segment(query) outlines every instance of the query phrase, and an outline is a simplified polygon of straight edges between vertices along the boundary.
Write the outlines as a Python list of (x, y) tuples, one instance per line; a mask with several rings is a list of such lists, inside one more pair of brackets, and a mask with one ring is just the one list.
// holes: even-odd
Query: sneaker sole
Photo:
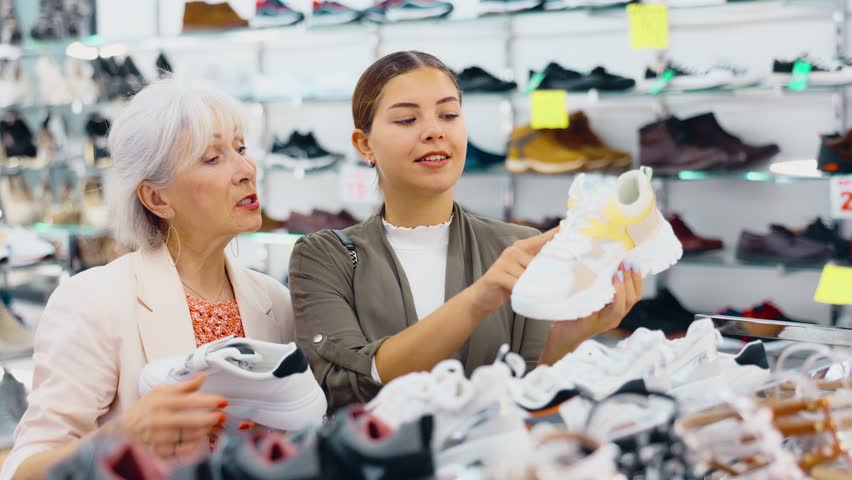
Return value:
[(443, 7), (441, 8), (431, 8), (419, 10), (411, 10), (400, 12), (393, 9), (386, 11), (384, 16), (385, 22), (396, 23), (394, 22), (409, 21), (424, 20), (443, 17), (451, 12), (453, 8), (447, 7)]
[(492, 2), (480, 2), (480, 6), (479, 15), (516, 13), (537, 8), (542, 5), (542, 0), (517, 0), (519, 1), (507, 2), (500, 1)]
[(674, 265), (683, 255), (682, 246), (675, 236), (669, 223), (662, 219), (659, 227), (652, 237), (629, 251), (603, 274), (599, 275), (592, 287), (570, 297), (552, 303), (539, 297), (525, 297), (513, 294), (511, 299), (512, 307), (516, 313), (534, 319), (556, 321), (570, 321), (585, 317), (599, 311), (612, 302), (615, 292), (611, 279), (615, 274), (619, 265), (623, 262), (629, 262), (636, 265), (643, 277), (649, 274), (659, 274)]
[(487, 437), (474, 441), (468, 442), (437, 454), (436, 458), (437, 468), (437, 476), (441, 477), (448, 468), (463, 465), (470, 465), (478, 462), (487, 465), (507, 459), (516, 458), (521, 453), (522, 445), (530, 445), (530, 438), (526, 429), (521, 429)]
[[(229, 416), (242, 420), (250, 420), (260, 425), (278, 430), (291, 431), (321, 424), (327, 409), (327, 401), (320, 387), (313, 385), (308, 385), (309, 381), (294, 385), (294, 390), (305, 389), (311, 393), (294, 401), (282, 402), (271, 402), (243, 399), (228, 399), (229, 405), (222, 410)], [(144, 377), (140, 377), (138, 389), (141, 397), (153, 389), (154, 385), (149, 384)], [(312, 382), (314, 377), (308, 370), (307, 377)], [(208, 390), (201, 389), (210, 393), (215, 393)]]

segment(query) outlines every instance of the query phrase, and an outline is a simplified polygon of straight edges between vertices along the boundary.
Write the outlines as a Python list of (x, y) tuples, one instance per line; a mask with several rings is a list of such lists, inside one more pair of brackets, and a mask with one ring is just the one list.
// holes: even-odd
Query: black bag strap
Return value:
[(357, 268), (358, 260), (357, 252), (354, 244), (350, 238), (341, 230), (330, 230), (339, 240), (348, 251), (352, 259), (353, 269)]

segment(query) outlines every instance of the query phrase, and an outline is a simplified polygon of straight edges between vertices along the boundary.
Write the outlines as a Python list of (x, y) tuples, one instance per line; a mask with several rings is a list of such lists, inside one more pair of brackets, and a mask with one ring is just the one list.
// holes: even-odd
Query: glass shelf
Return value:
[(70, 235), (88, 237), (96, 237), (110, 234), (111, 228), (94, 227), (89, 225), (73, 224), (62, 224), (36, 223), (25, 228), (38, 233), (66, 233)]
[[(669, 181), (733, 180), (759, 182), (780, 183), (778, 184), (805, 182), (826, 181), (830, 176), (816, 169), (816, 160), (800, 160), (798, 161), (780, 161), (769, 165), (769, 170), (721, 171), (682, 171), (675, 174), (666, 174), (654, 173), (654, 178)], [(465, 171), (463, 177), (473, 178), (480, 177), (486, 178), (493, 177), (537, 178), (554, 180), (563, 179), (572, 179), (579, 173), (594, 175), (617, 176), (624, 171), (602, 172), (582, 172), (562, 174), (543, 174), (534, 172), (520, 173), (509, 173), (499, 166), (486, 170)]]
[(821, 272), (826, 263), (818, 263), (786, 264), (779, 262), (758, 262), (744, 261), (737, 258), (734, 251), (730, 250), (722, 250), (697, 254), (685, 254), (676, 265), (716, 267), (740, 269), (769, 269), (776, 270), (782, 273), (815, 272)]

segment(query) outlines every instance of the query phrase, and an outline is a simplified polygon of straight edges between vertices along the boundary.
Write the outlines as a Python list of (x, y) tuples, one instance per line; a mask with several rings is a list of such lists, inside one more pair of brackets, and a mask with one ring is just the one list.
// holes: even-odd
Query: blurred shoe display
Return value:
[(251, 27), (255, 28), (278, 27), (284, 27), (296, 24), (300, 22), (305, 18), (304, 14), (293, 9), (284, 2), (280, 0), (259, 0), (257, 3), (256, 15), (250, 20)]
[(684, 254), (696, 254), (715, 250), (719, 250), (723, 248), (723, 243), (721, 239), (701, 237), (694, 233), (691, 229), (677, 213), (666, 218), (671, 225), (676, 236), (683, 246)]
[(404, 21), (421, 20), (439, 18), (449, 15), (453, 9), (452, 3), (435, 0), (385, 0), (370, 8), (365, 11), (364, 18), (377, 23), (388, 23)]
[(107, 139), (110, 127), (110, 121), (98, 113), (93, 113), (89, 117), (86, 123), (85, 130), (87, 138), (85, 153), (85, 159), (86, 163), (89, 167), (104, 168), (112, 164), (107, 145)]
[(29, 225), (40, 220), (43, 216), (40, 202), (37, 201), (25, 177), (21, 174), (0, 176), (0, 204), (3, 210), (0, 213), (0, 219), (9, 225), (19, 226), (22, 225)]
[(826, 244), (799, 236), (781, 225), (770, 225), (770, 233), (761, 235), (747, 231), (741, 233), (737, 247), (737, 259), (747, 262), (766, 263), (779, 263), (792, 266), (801, 265), (819, 265), (829, 260), (833, 254), (833, 248)]
[(33, 90), (32, 83), (21, 63), (20, 60), (9, 59), (9, 60), (0, 61), (0, 106), (28, 105), (33, 103)]
[[(635, 83), (633, 79), (612, 74), (603, 67), (598, 66), (586, 74), (564, 68), (555, 62), (550, 62), (542, 72), (543, 78), (536, 89), (548, 89), (572, 91), (588, 91), (593, 89), (604, 91), (619, 91), (628, 90), (634, 87)], [(530, 71), (530, 78), (536, 75), (535, 71)]]
[(66, 57), (63, 68), (64, 74), (71, 96), (71, 100), (86, 104), (92, 104), (97, 100), (99, 93), (97, 84), (94, 80), (95, 76), (95, 70), (91, 63), (71, 57)]
[(543, 6), (544, 0), (479, 0), (479, 15), (504, 14), (508, 14), (539, 9)]
[(22, 42), (22, 33), (15, 6), (15, 0), (4, 0), (0, 2), (0, 44), (20, 45)]
[(630, 311), (617, 328), (631, 332), (641, 328), (661, 331), (667, 335), (684, 334), (695, 319), (695, 313), (685, 308), (669, 289), (663, 288), (658, 291), (657, 297), (640, 300)]
[(349, 7), (340, 3), (333, 1), (323, 1), (319, 2), (315, 1), (313, 8), (313, 13), (310, 19), (310, 24), (316, 26), (329, 26), (346, 24), (359, 21), (363, 17), (364, 12)]
[(343, 158), (342, 154), (331, 152), (320, 146), (312, 132), (304, 134), (294, 130), (286, 143), (275, 137), (270, 153), (265, 158), (266, 166), (277, 166), (292, 170), (312, 171), (331, 167)]
[(460, 88), (466, 93), (499, 93), (511, 91), (517, 88), (517, 84), (512, 81), (505, 81), (496, 77), (482, 68), (477, 66), (473, 66), (465, 69), (457, 76)]
[(487, 170), (496, 166), (504, 163), (506, 158), (505, 154), (497, 154), (479, 148), (468, 140), (464, 171), (467, 172)]
[(64, 105), (70, 103), (72, 98), (68, 83), (60, 68), (52, 58), (43, 55), (37, 60), (36, 67), (37, 76), (39, 83), (39, 97), (42, 102), (49, 105)]
[(728, 164), (728, 155), (721, 148), (696, 145), (686, 125), (679, 119), (673, 116), (663, 120), (646, 125), (640, 128), (640, 159), (642, 165), (653, 167), (656, 172), (664, 174), (673, 174), (685, 170), (704, 170), (723, 167)]
[(838, 133), (822, 135), (817, 161), (818, 168), (822, 171), (831, 174), (847, 174), (852, 173), (852, 129), (842, 135)]
[(227, 2), (223, 2), (211, 4), (204, 1), (188, 1), (185, 5), (183, 20), (183, 32), (203, 30), (216, 30), (240, 28), (249, 26), (249, 22), (238, 14)]
[(810, 65), (810, 72), (807, 76), (809, 85), (825, 86), (842, 85), (852, 83), (852, 66), (836, 61), (828, 61), (808, 55), (803, 55), (791, 60), (783, 60), (777, 59), (773, 60), (772, 75), (773, 82), (780, 85), (789, 85), (792, 80), (796, 62), (803, 62)]
[(0, 140), (2, 143), (7, 161), (14, 158), (19, 158), (32, 159), (36, 157), (37, 151), (32, 132), (18, 112), (12, 111), (7, 111), (0, 122)]
[(627, 152), (614, 149), (605, 144), (601, 139), (591, 128), (589, 119), (583, 111), (576, 111), (570, 115), (570, 121), (568, 129), (557, 129), (553, 130), (556, 140), (565, 147), (583, 152), (587, 159), (584, 169), (590, 171), (609, 169), (623, 169), (632, 166), (632, 156)]
[(738, 137), (723, 129), (712, 112), (707, 112), (684, 120), (683, 123), (690, 132), (689, 137), (696, 145), (711, 148), (719, 148), (727, 154), (728, 160), (725, 168), (741, 168), (770, 158), (778, 154), (780, 150), (777, 144), (769, 144), (757, 146), (746, 144)]
[(735, 72), (730, 69), (722, 68), (712, 68), (704, 70), (682, 66), (672, 62), (653, 65), (646, 68), (644, 80), (638, 89), (648, 91), (658, 86), (666, 71), (674, 74), (665, 86), (666, 89), (675, 90), (700, 90), (734, 86), (736, 79)]
[(530, 171), (546, 174), (559, 174), (580, 171), (586, 165), (588, 158), (582, 151), (566, 147), (557, 140), (554, 130), (545, 129), (541, 130), (536, 130), (527, 125), (514, 128), (512, 132), (506, 163), (506, 169), (513, 173), (524, 173)]

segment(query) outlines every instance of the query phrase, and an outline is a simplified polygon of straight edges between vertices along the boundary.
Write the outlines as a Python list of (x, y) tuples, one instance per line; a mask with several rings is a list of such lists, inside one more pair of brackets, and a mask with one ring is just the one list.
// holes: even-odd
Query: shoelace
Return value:
[(474, 392), (473, 384), (464, 376), (464, 369), (458, 360), (444, 360), (438, 364), (428, 373), (413, 373), (399, 378), (386, 385), (375, 399), (368, 405), (368, 409), (375, 412), (384, 420), (394, 424), (399, 424), (416, 419), (425, 414), (441, 410), (455, 411), (465, 405), (473, 398)]
[[(216, 351), (233, 339), (236, 335), (230, 335), (223, 338), (203, 345), (199, 347), (187, 356), (183, 367), (170, 369), (169, 377), (176, 378), (181, 377), (191, 372), (195, 372), (206, 369), (209, 365), (207, 358), (211, 351)], [(255, 367), (255, 362), (227, 356), (224, 358), (244, 370), (253, 370)]]

